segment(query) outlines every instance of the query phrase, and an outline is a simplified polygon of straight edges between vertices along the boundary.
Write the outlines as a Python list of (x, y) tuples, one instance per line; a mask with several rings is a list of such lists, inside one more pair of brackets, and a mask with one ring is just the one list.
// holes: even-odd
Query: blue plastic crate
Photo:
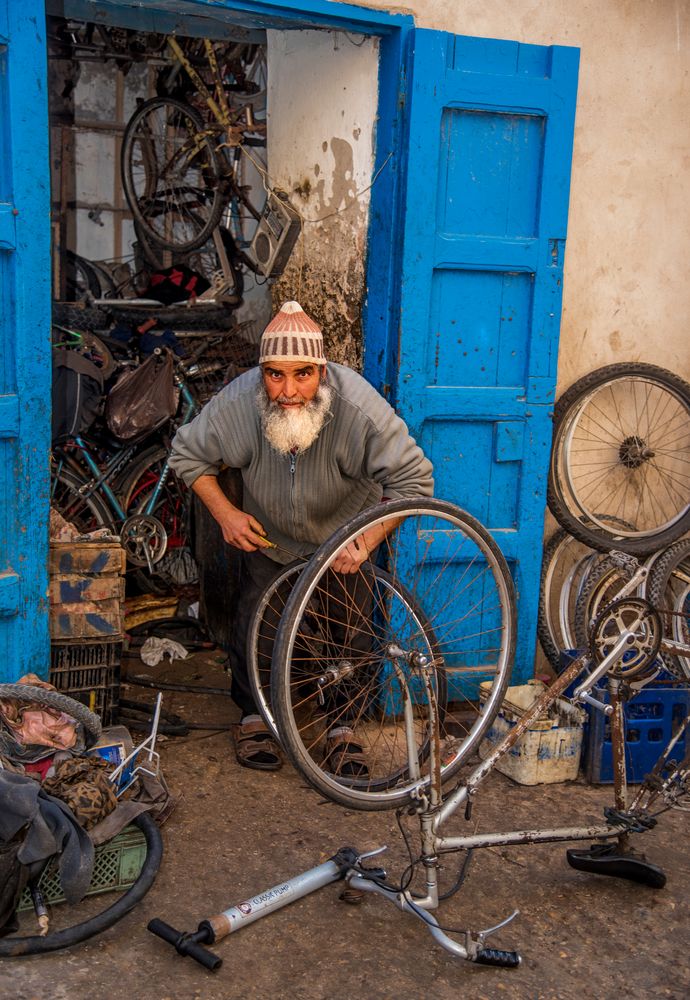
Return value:
[[(628, 782), (639, 784), (652, 769), (674, 732), (690, 711), (690, 689), (684, 686), (665, 684), (647, 686), (625, 705), (625, 754)], [(609, 716), (587, 705), (588, 721), (585, 726), (582, 763), (585, 776), (590, 783), (613, 783), (613, 759)], [(687, 733), (676, 745), (673, 756), (677, 759), (684, 756)], [(596, 698), (608, 703), (608, 693), (605, 687), (596, 687)]]

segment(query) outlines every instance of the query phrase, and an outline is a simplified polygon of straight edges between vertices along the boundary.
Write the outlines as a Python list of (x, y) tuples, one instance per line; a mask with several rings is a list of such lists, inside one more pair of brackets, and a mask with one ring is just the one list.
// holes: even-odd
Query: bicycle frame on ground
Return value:
[[(690, 714), (684, 719), (632, 800), (628, 803), (624, 746), (624, 701), (627, 689), (641, 688), (658, 674), (658, 651), (689, 657), (690, 645), (666, 639), (661, 634), (659, 614), (646, 601), (628, 597), (645, 577), (648, 567), (641, 566), (592, 624), (592, 639), (602, 653), (596, 658), (583, 654), (570, 665), (519, 719), (504, 739), (444, 798), (441, 774), (440, 716), (433, 680), (434, 663), (417, 648), (388, 648), (387, 653), (405, 689), (409, 684), (409, 664), (414, 664), (416, 677), (425, 683), (427, 696), (427, 729), (432, 734), (426, 775), (421, 774), (412, 734), (413, 699), (404, 699), (404, 726), (409, 738), (409, 775), (420, 783), (411, 807), (420, 822), (421, 852), (418, 860), (425, 872), (426, 895), (417, 897), (406, 886), (387, 883), (385, 870), (368, 868), (363, 862), (378, 851), (361, 854), (351, 848), (342, 848), (330, 861), (199, 923), (196, 933), (181, 933), (160, 920), (150, 921), (149, 930), (213, 971), (219, 967), (221, 959), (203, 947), (335, 880), (344, 878), (353, 889), (377, 893), (426, 924), (435, 940), (456, 957), (482, 964), (510, 967), (520, 964), (519, 953), (486, 947), (487, 938), (516, 917), (518, 910), (490, 929), (465, 931), (461, 942), (451, 937), (430, 912), (439, 906), (439, 857), (450, 852), (502, 846), (583, 841), (597, 842), (591, 850), (567, 852), (570, 865), (581, 870), (620, 877), (661, 889), (666, 880), (662, 869), (628, 852), (630, 834), (649, 830), (657, 821), (650, 808), (660, 797), (665, 808), (679, 805), (679, 799), (690, 791), (690, 751), (680, 763), (670, 758), (690, 722)], [(522, 736), (574, 683), (571, 699), (610, 716), (614, 759), (613, 805), (605, 810), (604, 823), (545, 829), (536, 828), (468, 836), (446, 836), (441, 829), (463, 805), (468, 820), (480, 784)], [(608, 676), (609, 705), (592, 694), (597, 683)]]

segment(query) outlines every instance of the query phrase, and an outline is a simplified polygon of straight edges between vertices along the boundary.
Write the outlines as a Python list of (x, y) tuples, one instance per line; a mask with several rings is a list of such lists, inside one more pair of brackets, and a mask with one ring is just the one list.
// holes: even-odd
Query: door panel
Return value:
[[(398, 411), (434, 463), (437, 496), (457, 502), (490, 528), (509, 562), (519, 593), (518, 646), (514, 679), (532, 676), (545, 496), (545, 480), (551, 436), (550, 409), (554, 394), (578, 61), (578, 50), (455, 36), (418, 29), (412, 33), (406, 100), (409, 139), (403, 222), (398, 359), (391, 392)], [(472, 689), (470, 665), (454, 664), (458, 691)]]
[(50, 424), (50, 285), (47, 92), (45, 13), (40, 0), (0, 0), (0, 301), (0, 633), (0, 681), (14, 680), (28, 671), (47, 677), (49, 662), (47, 599), (49, 430)]

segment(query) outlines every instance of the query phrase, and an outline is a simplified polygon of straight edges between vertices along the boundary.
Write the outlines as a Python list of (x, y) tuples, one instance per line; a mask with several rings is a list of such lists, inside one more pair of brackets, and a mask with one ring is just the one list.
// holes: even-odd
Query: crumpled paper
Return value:
[(159, 663), (166, 656), (170, 657), (170, 661), (176, 659), (185, 659), (189, 654), (187, 650), (179, 643), (171, 639), (163, 637), (149, 637), (144, 643), (141, 648), (140, 653), (141, 658), (146, 665), (153, 666)]

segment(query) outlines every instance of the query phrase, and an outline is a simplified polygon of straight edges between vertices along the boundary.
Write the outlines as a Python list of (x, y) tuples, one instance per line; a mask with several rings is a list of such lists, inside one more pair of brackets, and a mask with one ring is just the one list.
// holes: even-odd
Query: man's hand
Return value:
[(369, 529), (350, 542), (348, 546), (340, 552), (331, 567), (334, 571), (345, 574), (357, 572), (361, 566), (374, 552), (377, 547), (394, 529), (400, 522), (400, 518), (392, 518)]
[(234, 506), (226, 497), (218, 485), (216, 477), (209, 475), (202, 475), (192, 485), (192, 489), (200, 498), (221, 528), (224, 540), (234, 547), (247, 552), (253, 552), (263, 548), (270, 548), (271, 544), (264, 536), (263, 526), (251, 515)]
[(331, 568), (337, 572), (345, 574), (357, 572), (360, 567), (369, 557), (369, 552), (362, 534), (339, 553)]
[(222, 531), (224, 540), (229, 544), (244, 551), (253, 552), (260, 548), (269, 548), (270, 544), (264, 536), (264, 530), (261, 524), (252, 516), (232, 506), (231, 509), (224, 513), (217, 519)]

